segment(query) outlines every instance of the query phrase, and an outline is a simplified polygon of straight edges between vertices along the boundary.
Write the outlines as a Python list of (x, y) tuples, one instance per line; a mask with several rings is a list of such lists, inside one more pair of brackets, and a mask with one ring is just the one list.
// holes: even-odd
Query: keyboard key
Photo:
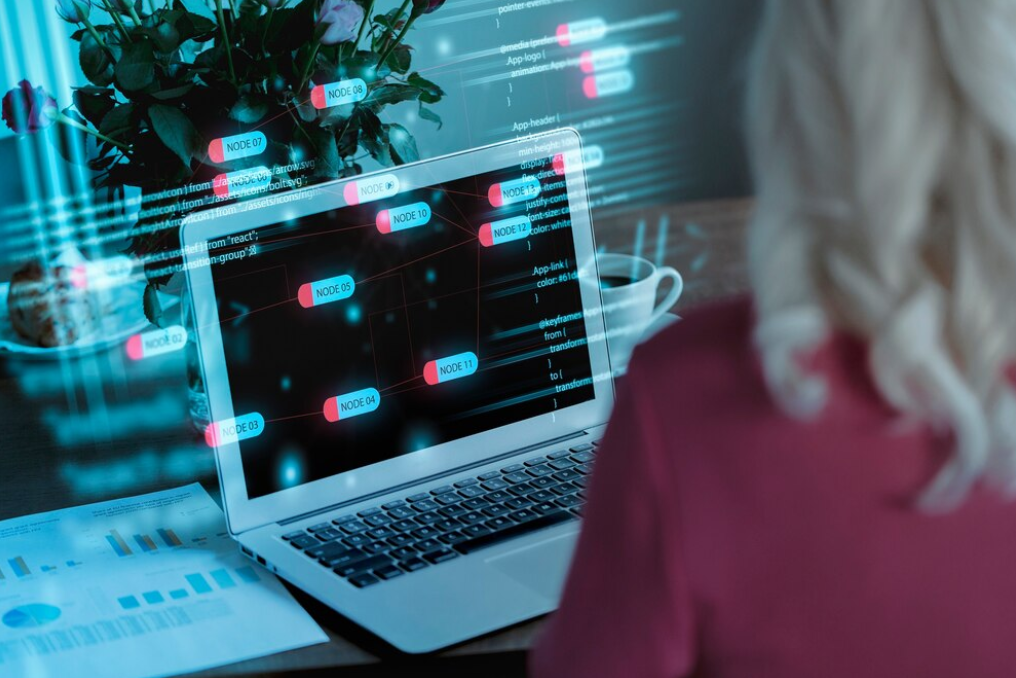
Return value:
[(448, 532), (457, 529), (463, 525), (460, 521), (452, 519), (446, 519), (434, 524), (434, 527), (443, 532)]
[(383, 513), (382, 512), (381, 508), (377, 507), (370, 508), (360, 511), (357, 515), (363, 518), (365, 518)]
[(567, 469), (553, 474), (553, 478), (559, 481), (564, 482), (570, 481), (581, 476), (576, 470), (572, 469)]
[(442, 508), (437, 511), (441, 514), (450, 517), (456, 516), (467, 511), (467, 508), (460, 504), (454, 504)]
[(506, 489), (509, 485), (504, 481), (498, 478), (487, 481), (481, 484), (481, 487), (489, 491), (493, 491), (502, 490)]
[(505, 516), (490, 519), (484, 524), (493, 531), (498, 531), (514, 524), (512, 520)]
[(415, 544), (414, 548), (418, 551), (426, 553), (438, 549), (442, 548), (442, 544), (435, 539), (425, 539)]
[(481, 481), (486, 481), (501, 477), (500, 476), (500, 471), (490, 471), (482, 474), (477, 477)]
[(454, 487), (460, 489), (478, 484), (478, 480), (474, 478), (469, 478), (453, 483)]
[(394, 565), (388, 565), (374, 570), (374, 574), (384, 580), (388, 580), (404, 574), (403, 571)]
[(552, 478), (545, 475), (544, 476), (536, 478), (529, 483), (536, 488), (545, 489), (558, 483)]
[(322, 562), (333, 569), (346, 567), (351, 563), (360, 561), (368, 557), (366, 553), (359, 549), (348, 549), (341, 552), (337, 552), (322, 560)]
[(563, 510), (544, 515), (539, 518), (522, 523), (514, 524), (500, 531), (474, 538), (457, 544), (454, 548), (461, 553), (466, 554), (474, 552), (538, 530), (557, 525), (573, 520), (573, 516)]
[(377, 577), (369, 573), (362, 573), (348, 579), (350, 583), (359, 588), (364, 588), (380, 581)]
[(355, 573), (369, 570), (373, 570), (390, 564), (391, 560), (385, 555), (376, 555), (370, 557), (354, 561), (342, 566), (338, 566), (332, 569), (340, 576), (349, 577)]
[(396, 521), (390, 524), (389, 527), (400, 532), (404, 532), (419, 527), (419, 523), (414, 520), (405, 519)]
[(482, 514), (476, 511), (470, 511), (459, 516), (458, 515), (458, 520), (467, 525), (471, 525), (483, 521), (486, 517)]
[(506, 475), (515, 473), (524, 469), (524, 464), (512, 464), (512, 465), (505, 467), (501, 469), (501, 473)]
[(345, 523), (341, 526), (342, 531), (348, 534), (352, 534), (366, 530), (369, 527), (361, 521), (357, 520), (353, 520)]
[(490, 517), (495, 517), (503, 515), (509, 513), (510, 509), (500, 504), (495, 504), (483, 509), (482, 508), (482, 513)]
[(380, 513), (366, 518), (363, 522), (373, 527), (378, 527), (386, 525), (394, 521), (393, 519), (384, 513)]
[(529, 507), (533, 502), (526, 498), (516, 497), (505, 502), (506, 506), (512, 509), (517, 509)]
[(356, 520), (356, 515), (350, 514), (335, 519), (332, 521), (334, 525), (340, 526), (349, 522)]
[(414, 541), (414, 537), (406, 534), (397, 534), (387, 539), (387, 542), (394, 547), (402, 547), (407, 545)]
[(359, 547), (372, 542), (372, 540), (363, 533), (347, 536), (341, 541), (349, 546)]
[(531, 467), (525, 471), (529, 474), (535, 477), (540, 477), (552, 474), (555, 471), (548, 465), (547, 464)]
[(581, 452), (571, 456), (570, 458), (580, 464), (584, 464), (592, 461), (595, 459), (595, 455), (591, 452)]
[(325, 562), (335, 557), (355, 550), (342, 543), (329, 543), (310, 548), (304, 552), (307, 556), (320, 561)]
[(459, 490), (458, 493), (461, 497), (468, 499), (474, 498), (485, 494), (485, 490), (478, 486), (468, 486)]
[(576, 463), (569, 459), (565, 458), (550, 462), (548, 466), (558, 471), (570, 468), (576, 465)]
[(559, 451), (546, 455), (551, 460), (557, 460), (569, 456), (571, 452), (570, 450), (563, 450)]
[(304, 531), (297, 531), (293, 532), (283, 535), (282, 534), (282, 539), (286, 541), (290, 541), (300, 537), (304, 536)]
[(495, 491), (486, 495), (485, 498), (489, 503), (497, 503), (508, 500), (514, 496), (504, 491)]
[(547, 457), (543, 456), (538, 456), (525, 461), (523, 465), (529, 467), (542, 464), (547, 461)]
[[(485, 535), (490, 533), (492, 531), (484, 525), (480, 524), (476, 524), (463, 528), (462, 533), (469, 537), (476, 537)], [(554, 510), (560, 510), (555, 505)]]
[(396, 533), (388, 527), (377, 527), (367, 530), (365, 534), (376, 540), (377, 539), (386, 539)]
[(446, 486), (441, 486), (430, 491), (431, 495), (437, 496), (455, 491), (453, 487), (449, 485), (444, 485)]
[(588, 443), (586, 444), (579, 445), (571, 448), (570, 451), (574, 453), (587, 453), (593, 450), (594, 446)]
[(543, 515), (560, 511), (560, 507), (551, 502), (542, 502), (532, 506), (531, 509), (538, 514)]
[(589, 475), (593, 470), (593, 465), (590, 463), (586, 463), (575, 467), (575, 470), (584, 475)]
[(414, 572), (429, 566), (426, 562), (419, 558), (414, 557), (405, 560), (399, 563), (400, 567), (401, 567), (408, 572)]
[(434, 499), (438, 504), (445, 505), (450, 505), (461, 501), (461, 497), (456, 493), (449, 494), (443, 494), (438, 496)]
[(517, 472), (511, 473), (504, 476), (504, 480), (513, 484), (520, 483), (528, 482), (531, 478), (528, 474), (523, 471), (519, 471)]
[(402, 547), (391, 551), (388, 555), (399, 560), (404, 560), (412, 558), (416, 556), (416, 549), (409, 547)]
[(295, 537), (289, 540), (290, 543), (293, 547), (301, 550), (314, 547), (319, 546), (320, 542), (316, 539), (306, 534), (302, 534), (298, 537)]
[(392, 509), (389, 513), (389, 515), (396, 520), (410, 518), (411, 518), (417, 514), (408, 506), (402, 506)]
[(573, 493), (579, 489), (578, 487), (570, 483), (562, 483), (552, 487), (550, 489), (555, 495), (562, 496)]
[(322, 542), (334, 541), (332, 540), (338, 539), (344, 535), (341, 532), (333, 527), (328, 527), (330, 528), (315, 533), (315, 537)]
[(453, 545), (462, 541), (464, 541), (469, 538), (459, 531), (454, 531), (439, 537), (439, 541), (446, 544)]
[(548, 490), (539, 490), (527, 496), (530, 500), (538, 503), (543, 502), (552, 501), (558, 496)]
[(332, 523), (321, 523), (307, 528), (307, 532), (314, 534), (321, 531), (332, 528)]
[(479, 497), (462, 502), (461, 505), (467, 509), (473, 510), (482, 508), (488, 505), (487, 500), (482, 497)]
[(589, 443), (595, 448), (596, 448), (603, 442), (600, 440), (596, 440)]
[(407, 497), (407, 501), (411, 503), (422, 501), (430, 499), (430, 494), (425, 492), (423, 493), (418, 493), (411, 496)]
[(519, 496), (525, 495), (531, 492), (535, 489), (528, 481), (524, 483), (516, 484), (509, 488), (508, 487), (508, 492), (514, 495)]
[(564, 508), (569, 508), (583, 503), (581, 499), (576, 496), (572, 495), (568, 495), (559, 498), (555, 500), (555, 503)]
[(525, 508), (509, 513), (509, 517), (510, 517), (517, 522), (524, 522), (535, 519), (540, 516), (536, 512), (526, 508)]
[(432, 527), (424, 526), (419, 528), (412, 531), (413, 535), (420, 539), (436, 537), (440, 532)]
[(446, 548), (441, 548), (441, 549), (430, 552), (423, 555), (424, 559), (433, 564), (437, 564), (454, 558), (458, 556), (458, 554)]
[(432, 524), (444, 519), (444, 516), (436, 511), (433, 511), (419, 515), (416, 519), (418, 523), (426, 525)]
[(384, 509), (390, 511), (397, 508), (404, 507), (408, 504), (405, 500), (396, 500), (383, 504), (382, 507)]
[(415, 502), (412, 506), (414, 510), (420, 512), (424, 512), (431, 511), (437, 509), (440, 505), (433, 501), (434, 500), (426, 499)]
[(372, 554), (378, 554), (390, 550), (390, 545), (383, 541), (377, 541), (362, 547), (362, 549), (365, 553)]

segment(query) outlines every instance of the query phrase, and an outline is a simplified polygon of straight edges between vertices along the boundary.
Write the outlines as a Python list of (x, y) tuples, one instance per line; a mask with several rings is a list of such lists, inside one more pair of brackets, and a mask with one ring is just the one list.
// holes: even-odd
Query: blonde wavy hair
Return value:
[(802, 369), (799, 355), (819, 347), (835, 329), (859, 336), (870, 344), (870, 371), (881, 396), (907, 418), (953, 436), (955, 453), (917, 502), (925, 511), (948, 511), (962, 504), (974, 486), (983, 482), (1011, 498), (1016, 497), (1016, 395), (1005, 374), (1016, 356), (1016, 3), (1011, 0), (770, 0), (750, 64), (747, 121), (758, 199), (749, 237), (749, 264), (759, 317), (755, 338), (769, 388), (785, 411), (802, 419), (820, 414), (829, 396), (825, 380)]

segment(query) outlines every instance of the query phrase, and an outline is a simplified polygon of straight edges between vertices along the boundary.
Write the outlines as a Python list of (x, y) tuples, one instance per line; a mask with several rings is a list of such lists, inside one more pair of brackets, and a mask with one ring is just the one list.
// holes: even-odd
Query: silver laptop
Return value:
[[(182, 227), (185, 264), (195, 312), (197, 341), (213, 423), (205, 435), (216, 455), (228, 527), (245, 554), (406, 653), (430, 652), (547, 613), (556, 606), (574, 544), (597, 442), (614, 401), (595, 266), (595, 251), (578, 133), (565, 130), (194, 214)], [(229, 192), (249, 184), (245, 173), (218, 183)]]

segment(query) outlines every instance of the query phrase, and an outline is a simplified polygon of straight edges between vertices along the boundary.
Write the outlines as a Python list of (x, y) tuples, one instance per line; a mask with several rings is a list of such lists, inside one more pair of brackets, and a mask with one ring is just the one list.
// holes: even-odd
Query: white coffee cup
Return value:
[[(684, 285), (682, 275), (672, 267), (658, 267), (646, 259), (624, 254), (598, 254), (597, 262), (601, 296), (603, 305), (609, 354), (613, 369), (622, 369), (627, 365), (632, 353), (647, 329), (675, 306), (681, 297)], [(672, 289), (659, 305), (656, 301), (660, 286), (666, 280), (672, 280)]]

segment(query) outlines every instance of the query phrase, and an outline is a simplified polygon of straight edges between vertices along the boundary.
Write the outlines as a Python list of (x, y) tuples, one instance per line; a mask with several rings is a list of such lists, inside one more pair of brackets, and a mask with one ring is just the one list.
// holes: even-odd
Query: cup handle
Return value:
[(650, 323), (651, 324), (656, 321), (674, 307), (679, 300), (683, 292), (684, 283), (681, 274), (675, 269), (671, 267), (660, 267), (657, 272), (657, 291), (659, 286), (665, 279), (670, 278), (673, 282), (673, 286), (670, 292), (660, 305), (653, 312)]

